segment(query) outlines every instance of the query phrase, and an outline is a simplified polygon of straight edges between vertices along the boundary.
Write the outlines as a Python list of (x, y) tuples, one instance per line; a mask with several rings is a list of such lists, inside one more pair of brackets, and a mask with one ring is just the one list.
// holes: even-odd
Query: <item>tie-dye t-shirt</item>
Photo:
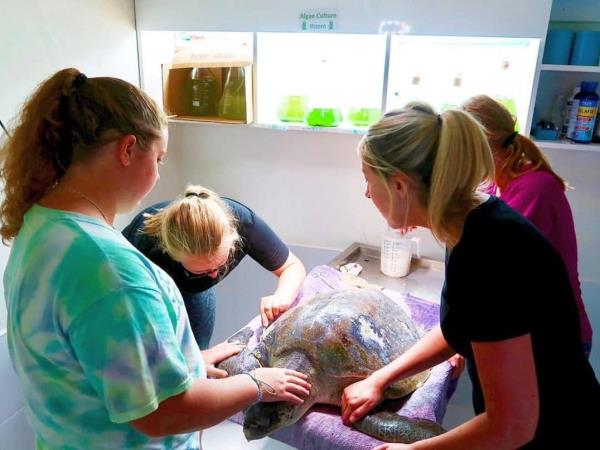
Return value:
[(193, 450), (200, 448), (199, 433), (182, 434), (161, 438), (151, 438), (135, 430), (128, 422), (149, 415), (165, 399), (186, 391), (194, 379), (207, 376), (201, 355), (193, 337), (180, 293), (169, 276), (140, 253), (118, 232), (99, 220), (84, 215), (35, 206), (25, 216), (23, 226), (13, 243), (9, 261), (4, 275), (5, 295), (8, 312), (8, 342), (11, 359), (23, 388), (28, 415), (36, 435), (38, 449), (58, 450), (85, 449), (164, 449)]

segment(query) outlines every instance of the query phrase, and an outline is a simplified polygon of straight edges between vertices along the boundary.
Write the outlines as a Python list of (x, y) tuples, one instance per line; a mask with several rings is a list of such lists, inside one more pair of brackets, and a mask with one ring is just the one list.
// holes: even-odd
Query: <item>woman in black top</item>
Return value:
[(427, 104), (411, 104), (402, 110), (389, 112), (368, 131), (360, 146), (363, 172), (367, 182), (366, 196), (371, 199), (392, 228), (419, 226), (430, 228), (436, 238), (450, 249), (442, 298), (440, 324), (395, 361), (345, 389), (342, 398), (342, 416), (345, 423), (354, 423), (381, 401), (385, 388), (397, 380), (417, 373), (444, 361), (457, 352), (468, 360), (472, 382), (482, 387), (481, 409), (476, 417), (445, 434), (413, 444), (385, 444), (377, 449), (449, 449), (580, 448), (596, 439), (594, 427), (598, 420), (600, 404), (600, 387), (579, 343), (579, 322), (566, 269), (558, 253), (530, 223), (500, 200), (477, 192), (477, 187), (492, 176), (493, 168), (491, 153), (482, 129), (467, 112), (449, 110), (438, 116)]
[(214, 286), (226, 277), (247, 254), (267, 270), (279, 277), (278, 285), (274, 294), (261, 298), (260, 309), (263, 326), (267, 325), (285, 311), (294, 299), (305, 276), (304, 266), (264, 221), (251, 210), (235, 200), (220, 197), (213, 192), (200, 186), (189, 186), (183, 197), (174, 201), (156, 204), (139, 213), (123, 231), (124, 236), (137, 248), (172, 277), (182, 293), (192, 328), (199, 347), (203, 350), (208, 347), (214, 327), (216, 300)]

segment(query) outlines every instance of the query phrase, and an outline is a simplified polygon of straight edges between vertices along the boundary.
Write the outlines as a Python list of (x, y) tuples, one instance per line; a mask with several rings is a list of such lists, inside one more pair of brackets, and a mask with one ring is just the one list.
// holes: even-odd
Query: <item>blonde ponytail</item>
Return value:
[(427, 209), (429, 225), (436, 239), (452, 246), (459, 240), (466, 215), (478, 202), (475, 192), (480, 184), (491, 179), (493, 168), (491, 153), (481, 126), (467, 113), (451, 110), (439, 115), (427, 104), (411, 103), (403, 109), (386, 113), (379, 122), (370, 127), (359, 148), (363, 162), (385, 180), (398, 171), (417, 179), (420, 184), (422, 200)]
[(460, 111), (450, 110), (442, 114), (443, 124), (441, 128), (440, 138), (433, 167), (429, 196), (428, 213), (432, 231), (441, 240), (453, 246), (458, 240), (467, 214), (476, 204), (478, 200), (474, 197), (474, 193), (480, 184), (492, 178), (493, 168), (493, 161), (488, 143), (482, 128), (469, 114)]
[(153, 215), (146, 215), (143, 232), (156, 238), (160, 243), (161, 248), (175, 260), (179, 261), (188, 256), (210, 256), (216, 253), (223, 246), (227, 246), (231, 255), (235, 250), (240, 238), (238, 233), (236, 220), (229, 207), (215, 192), (198, 185), (190, 185), (186, 190), (184, 195)]

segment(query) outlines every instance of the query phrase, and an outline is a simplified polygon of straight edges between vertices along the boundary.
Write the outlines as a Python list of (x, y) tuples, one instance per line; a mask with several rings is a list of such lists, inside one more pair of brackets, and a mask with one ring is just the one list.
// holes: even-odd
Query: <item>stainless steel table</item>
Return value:
[(445, 267), (442, 261), (424, 258), (413, 258), (409, 274), (401, 278), (394, 278), (384, 275), (380, 269), (380, 248), (360, 243), (353, 243), (327, 264), (336, 269), (346, 264), (354, 262), (359, 264), (364, 268), (358, 276), (373, 284), (404, 294), (408, 293), (416, 297), (438, 303), (440, 302), (440, 295), (444, 281), (445, 273)]

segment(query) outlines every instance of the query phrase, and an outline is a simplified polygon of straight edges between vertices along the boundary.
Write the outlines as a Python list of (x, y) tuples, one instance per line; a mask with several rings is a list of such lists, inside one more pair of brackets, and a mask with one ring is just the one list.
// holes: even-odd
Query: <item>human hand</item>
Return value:
[(266, 327), (279, 316), (285, 312), (289, 307), (293, 299), (288, 299), (281, 296), (273, 295), (261, 297), (260, 307), (261, 319), (263, 327)]
[(376, 447), (371, 450), (409, 450), (413, 449), (412, 445), (408, 444), (394, 443), (387, 443)]
[(448, 359), (448, 361), (451, 365), (453, 368), (451, 376), (451, 379), (455, 379), (459, 377), (463, 371), (465, 367), (465, 358), (458, 354), (456, 354), (454, 355)]
[(404, 227), (394, 230), (402, 236), (406, 235), (406, 234), (416, 230), (417, 227), (415, 226), (407, 226), (409, 227)]
[(372, 376), (348, 386), (344, 390), (341, 401), (342, 415), (342, 420), (344, 424), (351, 425), (360, 419), (378, 404), (380, 403), (383, 397), (383, 389)]
[(262, 401), (267, 402), (287, 401), (295, 405), (299, 405), (303, 403), (305, 398), (309, 397), (311, 385), (308, 381), (308, 376), (304, 374), (290, 369), (274, 368), (256, 368), (252, 373), (255, 378), (260, 382), (263, 394)]
[(228, 376), (228, 373), (224, 370), (216, 368), (215, 366), (226, 359), (239, 353), (244, 347), (243, 345), (235, 344), (227, 342), (223, 342), (201, 352), (207, 369), (207, 376), (210, 378), (224, 378)]

